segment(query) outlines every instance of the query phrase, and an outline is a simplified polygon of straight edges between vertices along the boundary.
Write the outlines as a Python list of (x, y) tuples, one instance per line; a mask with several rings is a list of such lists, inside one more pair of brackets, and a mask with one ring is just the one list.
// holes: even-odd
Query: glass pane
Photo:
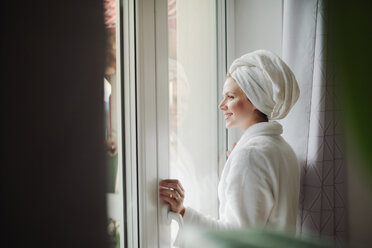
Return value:
[[(205, 214), (216, 217), (218, 212), (217, 189), (218, 178), (217, 153), (217, 98), (216, 43), (216, 8), (214, 0), (168, 0), (169, 62), (169, 75), (170, 145), (170, 176), (180, 180), (185, 190), (185, 204)], [(177, 223), (173, 222), (171, 228), (173, 241), (178, 229)]]
[(104, 79), (104, 95), (105, 117), (105, 139), (107, 175), (107, 183), (106, 187), (107, 191), (108, 223), (108, 231), (110, 239), (110, 247), (124, 247), (123, 210), (122, 172), (122, 166), (121, 123), (121, 99), (119, 74), (117, 69), (120, 60), (118, 55), (119, 49), (118, 35), (119, 27), (118, 19), (119, 11), (116, 9), (119, 5), (116, 0), (103, 0), (105, 13), (104, 14), (107, 41), (106, 44), (106, 65)]

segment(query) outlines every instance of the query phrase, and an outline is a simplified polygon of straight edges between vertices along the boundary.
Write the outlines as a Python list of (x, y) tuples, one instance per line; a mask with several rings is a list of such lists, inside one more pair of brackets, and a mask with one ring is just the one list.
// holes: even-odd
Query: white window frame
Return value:
[[(227, 37), (227, 23), (226, 19), (227, 15), (226, 10), (227, 12), (227, 0), (216, 0), (217, 12), (217, 52), (217, 84), (217, 106), (219, 105), (219, 101), (222, 97), (223, 87), (226, 76), (227, 70), (227, 52), (228, 48)], [(224, 117), (223, 113), (217, 109), (218, 113), (218, 125), (217, 129), (218, 135), (218, 167), (219, 177), (220, 177), (226, 161), (226, 153), (228, 146), (228, 133), (226, 127), (225, 129)]]
[(125, 224), (123, 223), (124, 244), (120, 247), (130, 247), (139, 248), (138, 235), (138, 207), (137, 166), (137, 133), (136, 112), (137, 108), (136, 89), (136, 68), (135, 63), (136, 59), (135, 44), (135, 2), (132, 0), (120, 0), (121, 7), (119, 8), (121, 20), (120, 39), (120, 45), (121, 49), (120, 53), (121, 63), (121, 74), (120, 79), (123, 83), (121, 88), (122, 90), (122, 97), (123, 123), (122, 128), (124, 135), (124, 164), (123, 175), (124, 209), (123, 208)]
[(159, 202), (158, 193), (158, 186), (159, 178), (166, 178), (169, 174), (169, 158), (168, 143), (169, 138), (168, 129), (169, 122), (168, 81), (168, 36), (167, 29), (168, 7), (167, 0), (152, 0), (144, 1), (136, 0), (136, 46), (137, 69), (136, 73), (137, 89), (137, 102), (138, 106), (137, 110), (138, 144), (137, 148), (138, 156), (138, 190), (140, 193), (138, 197), (139, 223), (139, 239), (140, 247), (169, 247), (170, 234), (169, 226), (162, 222), (159, 204), (165, 205)]

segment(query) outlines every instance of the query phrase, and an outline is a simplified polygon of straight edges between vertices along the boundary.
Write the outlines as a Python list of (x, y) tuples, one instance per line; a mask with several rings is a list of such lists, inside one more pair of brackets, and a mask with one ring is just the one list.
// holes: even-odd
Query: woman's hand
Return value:
[(185, 208), (183, 204), (184, 198), (185, 197), (184, 190), (181, 184), (178, 180), (174, 179), (166, 179), (161, 181), (160, 180), (159, 187), (160, 185), (159, 194), (160, 198), (169, 204), (172, 211), (181, 214), (183, 217), (185, 210)]

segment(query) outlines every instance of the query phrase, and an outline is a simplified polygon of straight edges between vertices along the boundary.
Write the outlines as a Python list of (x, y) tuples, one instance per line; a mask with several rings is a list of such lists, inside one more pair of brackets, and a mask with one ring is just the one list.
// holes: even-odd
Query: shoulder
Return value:
[(237, 170), (245, 171), (258, 172), (264, 171), (268, 169), (270, 163), (265, 151), (259, 148), (252, 146), (247, 146), (237, 150), (233, 155), (232, 153), (230, 164), (231, 162), (231, 167)]
[(231, 155), (231, 162), (248, 161), (254, 160), (256, 158), (264, 155), (261, 149), (256, 148), (258, 147), (252, 146), (243, 146), (245, 147), (241, 147), (238, 149), (232, 154)]
[(262, 156), (268, 159), (273, 163), (280, 157), (284, 155), (288, 155), (288, 150), (292, 150), (288, 144), (280, 135), (274, 136), (267, 136), (261, 135), (263, 136), (257, 136), (245, 141), (239, 148), (244, 151), (248, 150), (253, 152), (249, 152), (258, 156)]
[(262, 153), (272, 152), (274, 150), (279, 148), (283, 145), (282, 142), (281, 136), (256, 136), (245, 143), (244, 148), (249, 149), (253, 147), (257, 150), (258, 150)]

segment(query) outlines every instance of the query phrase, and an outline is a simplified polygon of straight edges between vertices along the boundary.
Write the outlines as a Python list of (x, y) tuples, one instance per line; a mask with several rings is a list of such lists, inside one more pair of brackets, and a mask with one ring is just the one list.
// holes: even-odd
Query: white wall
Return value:
[(235, 0), (235, 56), (238, 57), (243, 55), (248, 52), (251, 52), (258, 49), (267, 49), (281, 56), (282, 38), (282, 1), (278, 0)]
[[(236, 0), (234, 1), (227, 1), (227, 66), (229, 67), (234, 59), (254, 50), (263, 49), (269, 50), (281, 56), (282, 38), (282, 0)], [(238, 129), (229, 130), (228, 140), (229, 138), (229, 149), (231, 149), (232, 144), (238, 140), (242, 132)]]

